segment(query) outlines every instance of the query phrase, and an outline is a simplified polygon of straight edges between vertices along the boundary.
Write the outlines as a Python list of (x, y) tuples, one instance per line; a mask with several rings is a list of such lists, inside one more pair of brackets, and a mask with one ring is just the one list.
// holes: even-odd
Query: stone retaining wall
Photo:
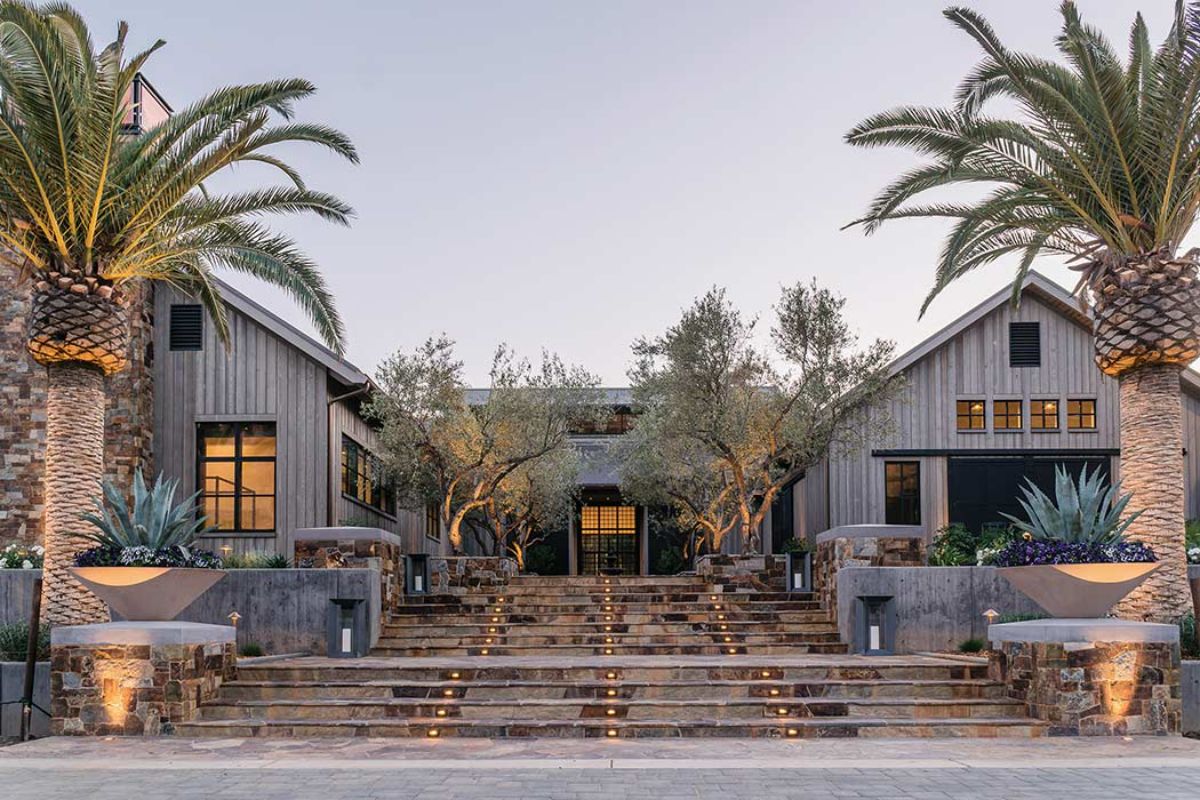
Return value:
[(430, 555), (429, 559), (430, 593), (458, 595), (481, 592), (485, 593), (505, 587), (518, 573), (517, 561), (509, 557), (481, 556), (442, 557)]
[(828, 609), (837, 609), (837, 573), (844, 567), (903, 567), (924, 566), (927, 561), (927, 534), (920, 528), (913, 526), (875, 525), (840, 526), (819, 534), (813, 564), (814, 588), (823, 606)]
[(725, 587), (725, 591), (735, 591), (739, 589), (748, 589), (779, 592), (787, 590), (787, 558), (782, 555), (755, 555), (709, 554), (700, 557), (696, 563), (697, 575), (706, 579), (711, 584)]
[(1110, 736), (1142, 734), (1163, 735), (1181, 732), (1182, 724), (1179, 645), (1162, 642), (1001, 642), (990, 654), (989, 678), (1007, 683), (1009, 696), (1024, 702), (1031, 717), (1051, 723), (1050, 735)]
[(405, 570), (406, 562), (400, 537), (385, 530), (373, 528), (342, 527), (298, 529), (290, 537), (293, 562), (297, 568), (322, 568), (326, 569), (371, 568), (378, 570), (381, 578), (381, 599), (387, 609), (399, 603), (405, 592), (406, 581)]

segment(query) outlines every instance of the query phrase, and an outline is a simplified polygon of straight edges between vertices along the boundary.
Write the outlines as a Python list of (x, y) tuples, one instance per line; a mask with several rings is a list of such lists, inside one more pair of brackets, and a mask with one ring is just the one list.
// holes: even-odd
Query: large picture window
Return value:
[(273, 531), (276, 525), (276, 430), (274, 422), (213, 422), (198, 424), (198, 479), (202, 508), (209, 525), (223, 531)]
[(918, 462), (885, 462), (885, 524), (910, 525), (920, 525), (920, 466)]
[(388, 515), (395, 515), (395, 501), (394, 492), (380, 460), (359, 443), (343, 434), (341, 454), (341, 482), (343, 494)]

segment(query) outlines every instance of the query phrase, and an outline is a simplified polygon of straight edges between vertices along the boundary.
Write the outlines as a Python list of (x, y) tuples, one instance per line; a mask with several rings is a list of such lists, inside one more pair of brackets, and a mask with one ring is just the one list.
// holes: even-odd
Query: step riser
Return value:
[(456, 726), (439, 722), (432, 725), (387, 725), (364, 722), (341, 725), (286, 725), (256, 726), (232, 723), (211, 727), (185, 723), (177, 726), (177, 735), (188, 737), (249, 738), (253, 737), (324, 738), (330, 737), (411, 738), (429, 738), (430, 729), (438, 731), (439, 737), (512, 738), (546, 737), (563, 738), (855, 738), (937, 737), (958, 738), (1031, 738), (1043, 735), (1045, 727), (1019, 724), (1001, 725), (978, 724), (916, 725), (885, 724), (881, 725), (789, 726), (785, 723), (745, 728), (732, 726), (696, 725), (662, 725), (631, 728), (611, 728), (619, 733), (616, 737), (608, 737), (606, 726), (514, 724)]
[(388, 648), (380, 647), (373, 650), (372, 655), (390, 658), (481, 656), (548, 656), (553, 657), (663, 655), (720, 656), (762, 656), (777, 655), (842, 654), (848, 651), (844, 644), (743, 645), (734, 643), (729, 645), (694, 645), (592, 646), (550, 645), (522, 647), (518, 646), (440, 647)]
[[(786, 624), (731, 622), (671, 623), (634, 625), (620, 623), (521, 625), (449, 625), (437, 628), (434, 634), (440, 636), (504, 635), (545, 636), (595, 635), (608, 633), (627, 635), (688, 635), (696, 633), (742, 635), (779, 635), (836, 633), (831, 624), (824, 622)], [(383, 638), (392, 639), (430, 635), (429, 626), (404, 626), (388, 625), (383, 628)]]
[(441, 614), (428, 618), (391, 617), (388, 621), (388, 627), (439, 627), (447, 625), (472, 625), (483, 627), (494, 625), (519, 625), (562, 624), (592, 625), (612, 623), (633, 625), (683, 623), (760, 623), (793, 624), (831, 623), (828, 615), (822, 612), (783, 612), (776, 614), (727, 612), (722, 617), (715, 613), (703, 612), (656, 614), (609, 612), (598, 611), (586, 614), (501, 614), (495, 615)]
[(837, 633), (757, 634), (718, 633), (696, 632), (688, 634), (632, 635), (614, 633), (610, 635), (595, 633), (591, 635), (557, 636), (519, 635), (410, 637), (384, 637), (376, 644), (379, 649), (426, 647), (457, 647), (512, 646), (582, 645), (600, 646), (609, 645), (629, 646), (723, 644), (751, 644), (755, 645), (841, 643)]

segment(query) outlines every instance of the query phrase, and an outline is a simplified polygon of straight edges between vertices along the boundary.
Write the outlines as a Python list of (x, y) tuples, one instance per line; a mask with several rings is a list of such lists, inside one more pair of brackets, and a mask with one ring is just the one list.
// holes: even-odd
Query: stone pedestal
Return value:
[(215, 696), (222, 682), (233, 677), (235, 666), (235, 629), (229, 626), (174, 621), (170, 622), (118, 622), (95, 625), (60, 627), (51, 632), (51, 733), (58, 735), (155, 735), (171, 733), (175, 724), (193, 719), (199, 705)]
[(405, 561), (401, 538), (395, 534), (378, 528), (360, 527), (297, 528), (291, 535), (292, 555), (296, 568), (377, 568), (381, 573), (381, 596), (384, 608), (390, 608), (399, 603), (405, 590)]
[(825, 609), (837, 608), (837, 574), (843, 567), (901, 567), (924, 566), (927, 558), (927, 535), (923, 528), (916, 526), (871, 524), (840, 526), (821, 533), (817, 536), (813, 567), (814, 588)]
[(989, 677), (1006, 684), (1008, 696), (1025, 703), (1028, 716), (1051, 723), (1051, 735), (1115, 736), (1120, 735), (1162, 735), (1180, 733), (1182, 712), (1179, 631), (1176, 626), (1114, 619), (1050, 619), (988, 626), (991, 645)]

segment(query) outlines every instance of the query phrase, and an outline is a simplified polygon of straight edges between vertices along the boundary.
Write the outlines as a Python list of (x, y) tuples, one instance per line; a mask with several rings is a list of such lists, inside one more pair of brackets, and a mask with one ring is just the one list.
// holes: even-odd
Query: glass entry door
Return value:
[(580, 511), (580, 574), (636, 575), (639, 571), (639, 548), (637, 510), (636, 506), (616, 505), (583, 505)]

